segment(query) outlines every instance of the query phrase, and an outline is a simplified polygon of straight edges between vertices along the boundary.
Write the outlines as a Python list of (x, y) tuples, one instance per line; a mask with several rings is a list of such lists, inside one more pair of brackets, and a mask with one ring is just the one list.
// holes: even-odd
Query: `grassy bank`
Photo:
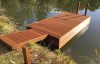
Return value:
[[(31, 58), (33, 63), (38, 64), (76, 64), (72, 58), (68, 56), (66, 56), (59, 50), (52, 51), (46, 48), (47, 47), (42, 47), (41, 45), (37, 44), (31, 44), (34, 45), (30, 47), (32, 47), (31, 50)], [(31, 41), (31, 43), (35, 43), (33, 42)]]
[[(61, 50), (50, 51), (50, 50), (46, 48), (41, 46), (42, 45), (34, 44), (31, 42), (32, 43), (31, 46), (31, 62), (34, 64), (76, 64), (74, 60), (70, 57), (69, 56), (65, 56), (62, 52), (59, 51)], [(0, 56), (0, 64), (24, 64), (22, 50), (21, 49), (17, 49), (17, 50), (12, 51)]]

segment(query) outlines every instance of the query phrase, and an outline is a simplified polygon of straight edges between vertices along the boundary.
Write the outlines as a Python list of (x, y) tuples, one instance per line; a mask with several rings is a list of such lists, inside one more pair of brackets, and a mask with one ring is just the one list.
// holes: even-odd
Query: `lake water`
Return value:
[[(80, 10), (79, 14), (84, 14), (84, 11), (85, 5), (88, 1), (90, 5), (88, 9), (88, 14), (86, 14), (92, 17), (89, 28), (83, 35), (78, 35), (81, 36), (71, 41), (71, 44), (67, 46), (67, 45), (62, 48), (62, 51), (66, 54), (70, 54), (74, 60), (80, 64), (97, 64), (98, 60), (97, 58), (98, 58), (95, 54), (95, 49), (100, 49), (100, 0), (0, 0), (2, 4), (1, 4), (4, 9), (6, 10), (5, 14), (9, 17), (13, 18), (15, 23), (20, 23), (20, 26), (17, 27), (20, 29), (25, 29), (25, 27), (26, 25), (48, 17), (53, 16), (63, 11), (75, 12), (76, 10), (76, 2), (80, 1), (81, 3)], [(100, 62), (100, 59), (99, 60)]]

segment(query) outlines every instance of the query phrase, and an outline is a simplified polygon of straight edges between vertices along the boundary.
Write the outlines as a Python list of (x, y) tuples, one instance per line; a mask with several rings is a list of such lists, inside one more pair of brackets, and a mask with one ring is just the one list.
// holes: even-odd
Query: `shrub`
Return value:
[(16, 28), (13, 22), (11, 21), (10, 20), (8, 17), (4, 16), (0, 16), (0, 34), (5, 34), (10, 33), (16, 31)]

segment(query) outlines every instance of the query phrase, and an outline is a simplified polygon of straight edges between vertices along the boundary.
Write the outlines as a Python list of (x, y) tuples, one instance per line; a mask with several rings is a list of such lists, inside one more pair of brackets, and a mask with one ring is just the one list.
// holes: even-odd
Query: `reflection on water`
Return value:
[[(100, 33), (99, 35), (100, 31), (100, 17), (99, 19), (100, 15), (100, 9), (95, 10), (97, 11), (89, 11), (88, 9), (88, 15), (90, 15), (92, 17), (90, 25), (88, 30), (82, 35), (81, 36), (81, 37), (73, 41), (71, 45), (67, 47), (65, 46), (63, 49), (63, 50), (67, 55), (70, 49), (70, 52), (72, 56), (73, 58), (74, 56), (75, 60), (76, 58), (79, 63), (80, 64), (84, 64), (84, 62), (87, 62), (85, 64), (97, 64), (96, 61), (96, 56), (94, 51), (96, 48), (100, 50)], [(80, 15), (81, 14), (85, 11), (83, 10), (84, 11), (80, 11)]]
[(99, 10), (100, 6), (100, 0), (0, 0), (2, 3), (2, 7), (5, 8), (6, 12), (4, 13), (9, 17), (15, 18), (14, 19), (14, 21), (21, 24), (20, 29), (24, 29), (25, 28), (24, 26), (30, 23), (40, 20), (44, 18), (46, 18), (50, 16), (53, 16), (57, 14), (62, 11), (66, 11), (75, 12), (76, 10), (76, 2), (79, 1), (81, 2), (80, 13), (81, 14), (85, 13), (84, 12), (84, 9), (86, 2), (89, 2), (90, 6), (88, 11), (88, 15), (90, 15), (92, 17), (90, 25), (88, 30), (81, 36), (76, 39), (72, 40), (71, 44), (68, 46), (66, 45), (62, 50), (63, 52), (67, 54), (70, 53), (71, 56), (77, 61), (78, 61), (79, 64), (98, 64), (94, 62), (96, 61), (95, 60), (94, 49), (96, 48), (100, 49), (100, 42), (99, 44), (100, 38), (100, 27), (99, 29), (100, 25), (100, 8)]

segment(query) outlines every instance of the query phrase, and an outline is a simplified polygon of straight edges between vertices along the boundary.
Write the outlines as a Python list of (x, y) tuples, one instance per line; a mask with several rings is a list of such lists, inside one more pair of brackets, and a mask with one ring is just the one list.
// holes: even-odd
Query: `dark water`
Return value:
[[(72, 41), (70, 45), (68, 46), (66, 45), (62, 50), (65, 54), (69, 54), (80, 64), (97, 64), (98, 58), (97, 60), (97, 56), (95, 56), (95, 49), (100, 49), (100, 0), (0, 0), (2, 3), (2, 7), (6, 10), (5, 14), (9, 17), (14, 18), (14, 20), (16, 23), (20, 23), (19, 29), (24, 29), (26, 25), (48, 17), (53, 16), (57, 14), (62, 11), (64, 11), (75, 12), (76, 10), (76, 2), (80, 1), (81, 3), (80, 12), (78, 13), (83, 14), (84, 14), (84, 9), (86, 2), (89, 2), (90, 6), (89, 5), (88, 14), (86, 15), (90, 15), (92, 17), (89, 28), (84, 34), (77, 38), (73, 40)], [(100, 59), (99, 60), (100, 62)]]

